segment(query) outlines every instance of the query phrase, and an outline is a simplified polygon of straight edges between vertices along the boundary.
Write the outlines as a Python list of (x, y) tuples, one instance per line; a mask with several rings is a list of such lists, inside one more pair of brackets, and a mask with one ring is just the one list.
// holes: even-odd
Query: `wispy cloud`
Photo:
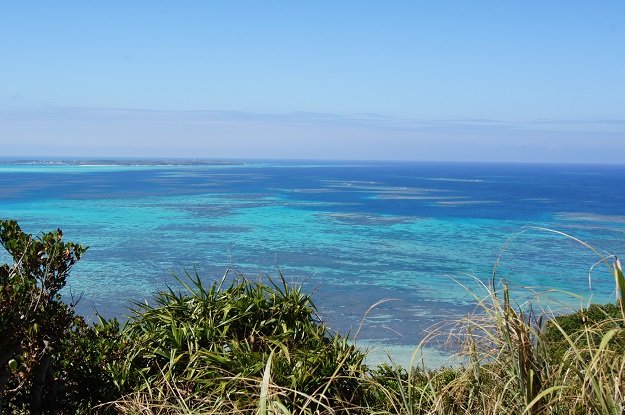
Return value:
[[(405, 159), (426, 160), (442, 160), (553, 161), (622, 162), (616, 154), (625, 152), (625, 120), (532, 120), (521, 122), (491, 119), (446, 119), (432, 120), (400, 118), (368, 113), (342, 114), (299, 112), (280, 114), (268, 114), (233, 111), (158, 111), (135, 109), (71, 108), (50, 108), (30, 111), (0, 111), (0, 122), (6, 138), (3, 151), (8, 155), (36, 154), (38, 149), (59, 154), (141, 156), (191, 156), (249, 158)], [(604, 152), (607, 147), (612, 149), (610, 153)]]

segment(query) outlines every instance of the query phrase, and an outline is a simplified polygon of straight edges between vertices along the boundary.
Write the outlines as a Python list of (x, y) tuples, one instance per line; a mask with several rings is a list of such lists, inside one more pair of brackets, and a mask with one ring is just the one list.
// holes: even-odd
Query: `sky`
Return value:
[(348, 1), (157, 1), (28, 1), (0, 0), (0, 156), (75, 157), (155, 157), (473, 161), (625, 163), (625, 2), (619, 1)]

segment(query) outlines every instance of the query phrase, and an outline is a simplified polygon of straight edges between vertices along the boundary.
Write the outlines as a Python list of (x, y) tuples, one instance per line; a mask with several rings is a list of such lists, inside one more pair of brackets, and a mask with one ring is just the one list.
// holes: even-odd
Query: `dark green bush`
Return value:
[(0, 244), (12, 257), (13, 263), (0, 265), (0, 405), (15, 410), (29, 406), (31, 414), (40, 414), (43, 407), (51, 408), (55, 406), (58, 389), (51, 357), (62, 352), (60, 343), (72, 324), (74, 317), (73, 305), (64, 304), (58, 291), (64, 287), (71, 268), (87, 249), (81, 245), (63, 241), (61, 229), (34, 236), (24, 233), (15, 221), (0, 221)]
[(115, 365), (118, 360), (123, 358), (127, 344), (120, 332), (120, 326), (117, 320), (100, 320), (91, 326), (81, 317), (76, 317), (70, 330), (66, 333), (61, 342), (60, 348), (63, 352), (54, 356), (53, 364), (56, 369), (55, 373), (61, 384), (61, 392), (58, 397), (58, 407), (68, 414), (115, 413), (105, 404), (121, 398), (121, 391), (111, 368)]
[[(545, 339), (549, 356), (553, 362), (559, 362), (571, 345), (566, 339), (562, 331), (582, 350), (586, 347), (598, 346), (608, 330), (614, 329), (625, 328), (625, 321), (620, 306), (616, 304), (609, 303), (603, 305), (593, 304), (587, 308), (575, 312), (571, 314), (557, 316), (545, 324)], [(617, 336), (612, 343), (625, 352), (625, 343), (622, 338)]]

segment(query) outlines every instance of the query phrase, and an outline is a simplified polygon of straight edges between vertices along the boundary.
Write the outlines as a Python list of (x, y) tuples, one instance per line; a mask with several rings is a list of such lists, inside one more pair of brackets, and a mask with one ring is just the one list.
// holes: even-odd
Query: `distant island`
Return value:
[(98, 166), (187, 166), (220, 165), (243, 165), (246, 163), (239, 162), (220, 160), (192, 159), (172, 159), (170, 160), (160, 159), (86, 159), (80, 159), (76, 160), (0, 160), (0, 164), (5, 165), (61, 165), (74, 165), (79, 166), (83, 165)]

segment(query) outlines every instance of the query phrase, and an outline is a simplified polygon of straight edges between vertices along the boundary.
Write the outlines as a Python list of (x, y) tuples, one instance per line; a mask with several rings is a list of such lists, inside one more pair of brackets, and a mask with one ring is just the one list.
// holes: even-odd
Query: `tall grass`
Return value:
[[(579, 322), (572, 325), (568, 316), (555, 316), (548, 310), (541, 309), (538, 304), (527, 303), (518, 305), (510, 298), (510, 292), (506, 284), (498, 291), (494, 283), (469, 292), (487, 292), (483, 297), (473, 294), (477, 307), (475, 312), (455, 323), (454, 343), (461, 345), (460, 358), (461, 365), (454, 369), (443, 369), (431, 372), (414, 371), (403, 378), (396, 376), (399, 387), (399, 413), (414, 414), (453, 414), (457, 413), (494, 414), (625, 414), (625, 313), (623, 307), (625, 283), (620, 262), (617, 257), (600, 257), (600, 262), (608, 266), (615, 280), (618, 299), (616, 305), (597, 306), (576, 311), (569, 317)], [(583, 242), (573, 238), (598, 253)]]

